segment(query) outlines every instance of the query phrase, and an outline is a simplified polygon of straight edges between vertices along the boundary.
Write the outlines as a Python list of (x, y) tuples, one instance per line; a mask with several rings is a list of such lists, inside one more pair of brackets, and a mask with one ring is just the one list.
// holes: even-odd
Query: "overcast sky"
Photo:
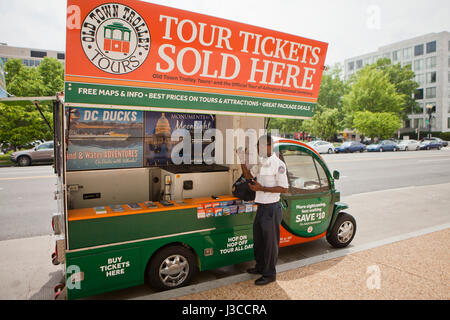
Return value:
[[(146, 1), (254, 25), (330, 43), (326, 64), (342, 63), (347, 58), (374, 51), (381, 46), (432, 32), (450, 31), (450, 1), (446, 0), (275, 0), (154, 0)], [(29, 47), (39, 49), (65, 50), (65, 32), (66, 0), (0, 0), (0, 41), (12, 46)]]

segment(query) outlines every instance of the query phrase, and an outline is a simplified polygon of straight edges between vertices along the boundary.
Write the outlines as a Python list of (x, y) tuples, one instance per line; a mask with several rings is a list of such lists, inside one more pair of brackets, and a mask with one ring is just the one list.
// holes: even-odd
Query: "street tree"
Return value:
[(365, 110), (367, 111), (361, 111), (355, 112), (353, 120), (354, 127), (357, 131), (359, 133), (367, 137), (382, 139), (387, 139), (392, 137), (396, 131), (400, 129), (402, 125), (402, 123), (398, 115), (393, 113), (385, 112), (372, 112)]
[(391, 64), (390, 59), (386, 58), (378, 59), (376, 63), (370, 66), (370, 67), (378, 69), (383, 71), (388, 74), (389, 80), (395, 87), (397, 93), (404, 95), (404, 108), (401, 117), (406, 120), (407, 114), (422, 112), (418, 104), (414, 98), (413, 92), (420, 86), (414, 79), (416, 74), (411, 70), (411, 65), (406, 65), (402, 67), (400, 63), (395, 64)]
[(332, 140), (339, 130), (342, 129), (340, 119), (339, 120), (340, 114), (339, 109), (325, 109), (321, 112), (316, 113), (311, 120), (305, 120), (302, 125), (302, 129), (307, 132), (316, 137), (326, 140)]
[[(0, 144), (8, 144), (15, 149), (37, 139), (47, 140), (52, 139), (52, 133), (49, 127), (45, 123), (38, 111), (31, 106), (15, 106), (0, 104)], [(46, 118), (52, 123), (52, 113), (47, 110), (42, 111)]]
[(332, 67), (328, 67), (327, 71), (323, 74), (317, 103), (320, 112), (325, 109), (337, 109), (340, 113), (342, 110), (342, 98), (348, 89), (348, 84), (343, 80), (342, 71), (342, 67), (340, 64), (336, 64)]
[(356, 112), (362, 111), (394, 113), (398, 116), (402, 116), (405, 106), (405, 95), (397, 92), (395, 85), (390, 82), (389, 75), (382, 70), (370, 66), (366, 66), (358, 72), (356, 76), (352, 80), (351, 86), (348, 93), (343, 96), (343, 110), (345, 114), (345, 125), (349, 128), (353, 128), (353, 119)]

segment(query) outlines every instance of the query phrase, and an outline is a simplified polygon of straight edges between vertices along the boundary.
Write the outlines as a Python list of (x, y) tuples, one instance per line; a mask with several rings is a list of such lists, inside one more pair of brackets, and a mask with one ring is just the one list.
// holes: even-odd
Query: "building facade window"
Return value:
[(414, 63), (414, 71), (420, 71), (424, 69), (424, 60), (422, 59), (418, 59), (420, 60), (415, 60)]
[(392, 53), (388, 52), (383, 54), (383, 58), (391, 59), (391, 54)]
[(428, 42), (426, 45), (426, 50), (427, 54), (430, 53), (436, 52), (436, 41), (431, 41), (433, 42)]
[(436, 96), (436, 87), (429, 87), (431, 88), (426, 88), (426, 97), (427, 99), (431, 98), (435, 98)]
[(409, 48), (404, 48), (403, 51), (403, 59), (411, 59), (412, 57), (412, 49), (411, 47)]
[(424, 74), (416, 74), (415, 76), (415, 80), (421, 87), (425, 82), (425, 78)]
[(401, 50), (395, 50), (394, 52), (393, 50), (392, 57), (392, 58), (394, 62), (400, 60), (401, 52)]
[(448, 117), (447, 128), (450, 129), (450, 117)]
[(436, 66), (436, 56), (431, 56), (433, 57), (428, 57), (426, 60), (426, 66), (428, 69), (433, 68), (437, 67)]
[(402, 66), (405, 67), (409, 67), (407, 68), (412, 69), (412, 62), (410, 61), (406, 61), (404, 62), (403, 62)]
[(414, 48), (414, 56), (418, 56), (423, 55), (424, 51), (424, 45), (422, 44), (418, 45), (417, 44)]
[(369, 57), (367, 58), (365, 58), (364, 61), (364, 65), (370, 65), (371, 63), (371, 58)]
[(381, 56), (377, 55), (373, 57), (373, 63), (376, 63), (380, 57)]
[(43, 58), (47, 56), (47, 52), (41, 51), (37, 51), (31, 50), (30, 56), (36, 58)]
[(353, 71), (354, 69), (354, 62), (352, 61), (353, 62), (349, 62), (348, 65), (348, 69), (349, 71)]
[(427, 75), (427, 83), (435, 83), (436, 81), (436, 73), (435, 71), (433, 72), (428, 72)]
[(358, 69), (362, 68), (363, 60), (357, 60), (356, 63), (356, 68)]
[(414, 95), (415, 100), (419, 100), (423, 99), (424, 95), (424, 89), (422, 88), (418, 89), (416, 89)]
[(57, 53), (57, 59), (61, 60), (65, 60), (65, 54), (63, 53)]

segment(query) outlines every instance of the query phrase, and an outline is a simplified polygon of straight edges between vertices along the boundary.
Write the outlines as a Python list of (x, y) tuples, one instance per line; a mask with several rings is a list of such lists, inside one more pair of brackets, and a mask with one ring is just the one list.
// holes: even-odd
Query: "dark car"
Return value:
[(335, 148), (335, 153), (348, 153), (359, 152), (363, 152), (366, 150), (366, 146), (363, 144), (359, 142), (355, 141), (346, 141), (348, 142), (344, 142), (341, 146)]
[(440, 143), (443, 147), (447, 147), (448, 145), (448, 141), (446, 141), (436, 137), (432, 137), (430, 138), (423, 138), (421, 141), (421, 142), (426, 141), (434, 141)]
[(442, 148), (442, 144), (441, 143), (436, 141), (437, 140), (425, 140), (420, 143), (419, 148), (421, 150), (425, 150), (436, 149), (440, 150)]
[(395, 141), (389, 140), (384, 140), (379, 143), (373, 144), (372, 144), (367, 147), (367, 151), (370, 152), (374, 152), (393, 151), (397, 151), (399, 150), (399, 146), (398, 145)]

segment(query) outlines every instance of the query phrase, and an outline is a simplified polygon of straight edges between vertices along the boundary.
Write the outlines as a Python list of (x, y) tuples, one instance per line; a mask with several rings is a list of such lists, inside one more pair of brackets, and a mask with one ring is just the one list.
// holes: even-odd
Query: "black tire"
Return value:
[(329, 150), (328, 148), (328, 154), (332, 154), (333, 152), (334, 151), (330, 148)]
[[(196, 257), (192, 251), (185, 247), (176, 245), (178, 246), (173, 246), (167, 247), (156, 253), (151, 259), (146, 271), (146, 282), (154, 289), (160, 291), (178, 288), (189, 284), (197, 269)], [(164, 270), (169, 271), (170, 266), (174, 266), (172, 271), (170, 271), (171, 274), (167, 273), (164, 279), (164, 272), (160, 272), (160, 270)], [(167, 266), (172, 263), (173, 265)]]
[(356, 222), (353, 216), (344, 212), (340, 212), (330, 232), (326, 234), (326, 238), (330, 245), (336, 248), (343, 248), (349, 245), (353, 239), (356, 233)]
[(364, 149), (360, 149), (360, 153), (363, 153), (364, 151)]
[(380, 152), (383, 152), (384, 151), (383, 148), (380, 148)]
[(23, 167), (31, 165), (31, 161), (30, 157), (26, 156), (20, 156), (17, 160), (17, 162), (19, 166)]
[(426, 150), (430, 150), (430, 147), (427, 147)]

